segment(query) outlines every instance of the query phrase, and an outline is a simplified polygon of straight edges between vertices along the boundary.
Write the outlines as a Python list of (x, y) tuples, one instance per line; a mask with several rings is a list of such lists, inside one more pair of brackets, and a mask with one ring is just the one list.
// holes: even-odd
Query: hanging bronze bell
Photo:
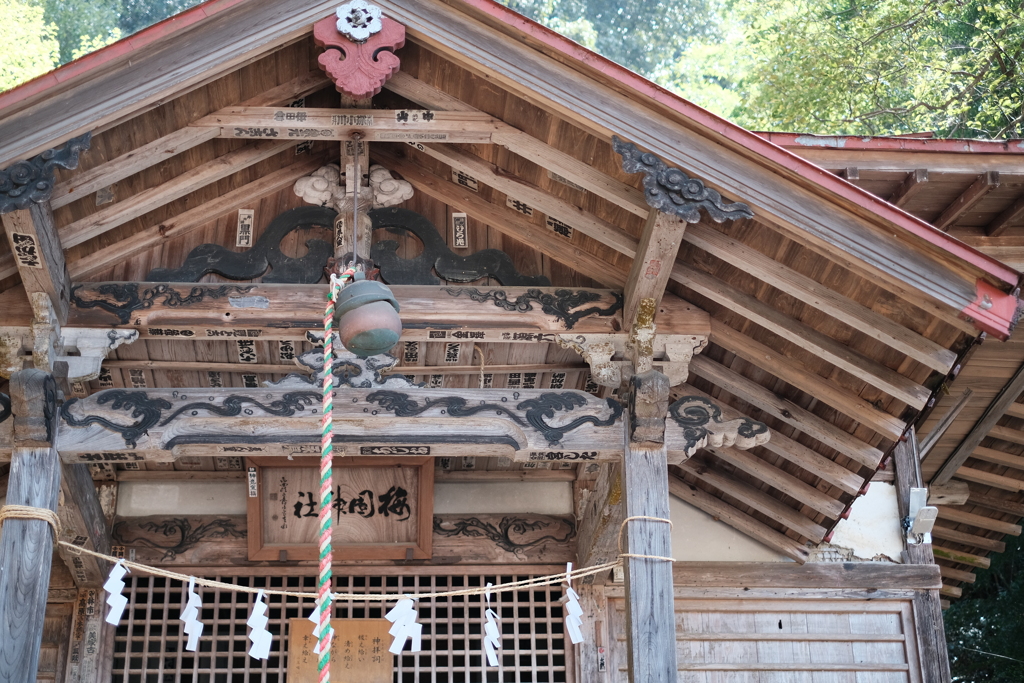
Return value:
[(362, 358), (387, 352), (397, 343), (401, 335), (402, 325), (398, 312), (399, 304), (390, 289), (382, 283), (371, 280), (358, 280), (342, 289), (338, 296), (335, 314), (340, 341), (347, 350)]

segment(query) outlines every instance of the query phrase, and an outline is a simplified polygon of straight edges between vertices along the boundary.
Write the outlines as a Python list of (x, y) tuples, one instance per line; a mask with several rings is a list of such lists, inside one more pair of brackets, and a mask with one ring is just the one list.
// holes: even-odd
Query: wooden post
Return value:
[(3, 215), (2, 220), (26, 293), (43, 292), (48, 295), (60, 325), (66, 321), (69, 307), (70, 279), (49, 201), (41, 204), (31, 204), (29, 208), (14, 211)]
[[(893, 454), (899, 511), (901, 523), (909, 515), (910, 495), (910, 489), (924, 486), (921, 475), (917, 444), (916, 431), (912, 426), (907, 432), (903, 440), (899, 441), (894, 449)], [(934, 560), (930, 544), (909, 544), (905, 543), (905, 551), (910, 564), (931, 564)]]
[[(672, 562), (661, 559), (630, 557), (625, 560), (629, 682), (634, 683), (676, 683), (677, 671)], [(652, 371), (633, 376), (629, 419), (624, 436), (623, 489), (627, 517), (648, 517), (667, 520), (670, 516), (668, 483), (667, 454), (663, 439), (664, 421), (667, 416), (669, 381), (665, 375)], [(671, 524), (649, 519), (636, 519), (627, 522), (626, 553), (671, 558)], [(658, 443), (653, 415), (661, 414), (662, 442)], [(644, 441), (636, 441), (637, 436), (642, 436)]]
[[(44, 622), (54, 538), (46, 521), (13, 518), (6, 520), (0, 533), (0, 683), (35, 683)], [(16, 373), (10, 380), (15, 444), (8, 483), (7, 504), (37, 507), (56, 511), (60, 486), (60, 463), (57, 451), (47, 442), (53, 430), (56, 413), (56, 387), (51, 375), (32, 369)]]

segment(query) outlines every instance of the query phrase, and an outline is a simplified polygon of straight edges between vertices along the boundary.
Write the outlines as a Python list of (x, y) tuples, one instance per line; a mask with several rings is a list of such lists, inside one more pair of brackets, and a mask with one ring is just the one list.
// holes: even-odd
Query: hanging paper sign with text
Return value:
[[(430, 557), (430, 543), (433, 508), (433, 466), (430, 457), (359, 457), (334, 460), (331, 510), (334, 523), (332, 539), (336, 559), (425, 559)], [(318, 458), (262, 458), (249, 464), (257, 469), (258, 495), (249, 499), (250, 560), (279, 559), (281, 551), (285, 551), (289, 560), (317, 559), (318, 519), (320, 503)]]

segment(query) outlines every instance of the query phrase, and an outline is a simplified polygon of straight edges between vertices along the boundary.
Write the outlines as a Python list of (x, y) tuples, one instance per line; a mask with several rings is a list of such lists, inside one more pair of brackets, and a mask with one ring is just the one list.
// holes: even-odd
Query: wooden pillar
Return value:
[[(35, 683), (43, 630), (53, 546), (51, 526), (45, 521), (24, 519), (6, 519), (0, 537), (0, 683)], [(60, 486), (60, 466), (58, 453), (49, 442), (54, 431), (56, 412), (56, 388), (52, 376), (34, 369), (14, 373), (10, 382), (14, 428), (14, 446), (8, 483), (7, 504), (37, 507), (56, 511)]]
[[(939, 590), (917, 590), (913, 599), (918, 654), (920, 658), (923, 683), (949, 683), (951, 679)], [(899, 511), (901, 522), (909, 514), (909, 497), (911, 488), (923, 486), (916, 432), (912, 426), (894, 449), (893, 455)], [(907, 564), (935, 564), (931, 544), (906, 544), (905, 556)]]
[[(628, 557), (625, 561), (629, 681), (633, 683), (676, 683), (677, 669), (672, 561)], [(667, 461), (667, 455), (664, 443), (664, 421), (667, 416), (669, 381), (665, 375), (652, 371), (633, 376), (629, 418), (624, 439), (623, 484), (626, 517), (649, 517), (665, 519), (670, 518)], [(645, 519), (627, 521), (626, 553), (671, 558), (671, 524)], [(659, 415), (661, 423), (659, 443), (656, 423)]]

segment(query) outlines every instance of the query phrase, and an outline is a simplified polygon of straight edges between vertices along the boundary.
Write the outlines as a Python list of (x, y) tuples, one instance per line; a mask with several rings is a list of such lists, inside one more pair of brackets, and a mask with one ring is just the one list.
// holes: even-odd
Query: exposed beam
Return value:
[[(98, 499), (96, 488), (86, 464), (63, 464), (61, 483), (62, 499), (58, 512), (67, 533), (85, 548), (104, 554), (110, 554), (110, 539), (106, 521)], [(99, 588), (109, 572), (109, 564), (94, 557), (75, 552), (61, 545), (58, 550), (79, 588)]]
[[(156, 370), (172, 370), (186, 372), (230, 372), (250, 374), (255, 373), (265, 374), (312, 373), (312, 369), (297, 365), (256, 363), (232, 363), (161, 361), (140, 359), (136, 360), (104, 360), (103, 366), (107, 368), (130, 368)], [(479, 372), (478, 368), (472, 370)]]
[(948, 578), (954, 580), (973, 584), (976, 580), (976, 575), (973, 573), (954, 569), (945, 565), (939, 565), (940, 571), (940, 575), (944, 578)]
[(902, 434), (906, 426), (900, 419), (879, 409), (829, 380), (807, 369), (804, 365), (777, 352), (721, 322), (713, 319), (710, 339), (715, 344), (832, 407), (890, 440), (894, 440)]
[(1024, 457), (1017, 455), (1013, 455), (993, 448), (989, 448), (978, 446), (971, 454), (970, 458), (1019, 470), (1024, 471)]
[[(749, 452), (729, 447), (708, 447), (705, 449), (721, 460), (767, 484), (778, 491), (799, 501), (830, 519), (838, 519), (847, 507), (843, 502), (820, 491), (811, 485)], [(781, 436), (773, 432), (772, 439)]]
[(686, 241), (728, 263), (735, 265), (756, 278), (849, 326), (853, 329), (878, 341), (943, 374), (947, 373), (956, 361), (956, 354), (937, 343), (870, 309), (835, 292), (814, 280), (797, 272), (706, 224), (700, 223), (688, 227), (684, 237)]
[(974, 393), (972, 389), (969, 387), (964, 389), (961, 395), (957, 400), (946, 412), (927, 435), (920, 441), (919, 448), (919, 459), (923, 462), (929, 453), (955, 421), (957, 417), (970, 400)]
[(1020, 536), (1022, 532), (1022, 526), (1006, 522), (981, 515), (967, 512), (946, 506), (937, 506), (939, 511), (938, 518), (956, 523), (1014, 536)]
[[(411, 456), (437, 449), (451, 456), (514, 457), (521, 452), (522, 460), (553, 460), (581, 462), (622, 458), (622, 409), (617, 402), (570, 390), (455, 389), (448, 392), (411, 386), (407, 388), (339, 389), (334, 413), (339, 429), (335, 438), (337, 451), (369, 455), (395, 455), (393, 447), (408, 449)], [(56, 432), (61, 456), (65, 462), (171, 461), (185, 455), (243, 454), (247, 456), (304, 454), (315, 443), (320, 415), (315, 385), (293, 382), (285, 386), (256, 389), (115, 389), (65, 403)], [(670, 419), (665, 430), (665, 448), (678, 461), (688, 457), (694, 445), (686, 426)]]
[(989, 193), (998, 187), (1000, 183), (998, 171), (986, 171), (966, 190), (932, 222), (938, 229), (946, 231), (961, 217), (971, 209)]
[[(528, 100), (605, 140), (614, 132), (660, 157), (668, 165), (688, 169), (716, 190), (743, 197), (760, 219), (791, 234), (819, 253), (842, 256), (858, 272), (914, 301), (923, 295), (958, 312), (970, 308), (978, 297), (979, 266), (968, 266), (966, 261), (949, 261), (944, 249), (911, 247), (913, 225), (888, 212), (866, 212), (849, 197), (836, 195), (815, 182), (784, 170), (767, 158), (680, 113), (640, 96), (651, 107), (639, 106), (635, 94), (623, 92), (586, 70), (581, 72), (528, 45), (519, 42), (443, 3), (424, 3), (412, 0), (386, 0), (382, 7), (432, 49), (496, 83), (528, 93)], [(1009, 297), (998, 312), (975, 320), (998, 335), (1007, 335)], [(1016, 278), (1008, 269), (997, 269), (1006, 287), (1016, 285)]]
[[(596, 170), (590, 165), (554, 148), (522, 131), (499, 121), (497, 131), (492, 137), (493, 142), (504, 146), (517, 155), (552, 171), (626, 210), (641, 217), (646, 217), (650, 210), (642, 192), (634, 187)], [(469, 105), (434, 87), (400, 70), (385, 84), (385, 88), (429, 109), (459, 111), (479, 111)]]
[(988, 437), (1020, 445), (1024, 445), (1024, 431), (1000, 425), (996, 425), (989, 430)]
[(939, 592), (942, 596), (953, 598), (958, 598), (962, 596), (962, 589), (958, 587), (952, 586), (944, 583)]
[[(761, 447), (833, 485), (850, 495), (856, 494), (863, 486), (864, 479), (855, 472), (849, 470), (819, 453), (785, 436), (777, 431), (773, 431), (771, 439)], [(721, 409), (724, 420), (731, 420), (743, 417), (749, 417), (688, 384), (683, 384), (675, 390), (673, 398), (685, 395), (699, 396), (715, 402)], [(761, 475), (746, 469), (753, 466), (748, 464), (742, 468), (761, 479)], [(741, 467), (737, 462), (733, 462), (734, 466)], [(793, 496), (799, 498), (806, 501), (803, 496)], [(766, 462), (768, 466), (775, 467)]]
[[(327, 140), (351, 140), (352, 133), (361, 133), (368, 142), (442, 141), (450, 143), (488, 144), (497, 127), (495, 118), (485, 113), (467, 112), (429, 112), (429, 118), (419, 118), (419, 113), (401, 110), (302, 108), (252, 107), (235, 106), (222, 109), (190, 123), (190, 127), (219, 129), (221, 138), (242, 139), (272, 138), (294, 142), (306, 139)], [(292, 123), (285, 119), (285, 115), (295, 117)]]
[(755, 540), (800, 563), (806, 562), (809, 554), (806, 546), (766, 525), (722, 500), (674, 476), (669, 476), (669, 489), (671, 494), (688, 503)]
[(479, 197), (477, 193), (423, 170), (421, 166), (408, 159), (383, 151), (379, 147), (372, 150), (373, 156), (391, 170), (398, 172), (420, 192), (437, 200), (458, 208), (496, 230), (522, 243), (530, 245), (545, 255), (606, 286), (621, 288), (625, 283), (627, 275), (626, 270), (581, 248), (566, 249), (566, 241), (546, 228), (537, 225), (509, 209), (498, 206)]
[(986, 235), (990, 237), (997, 237), (1001, 235), (1014, 224), (1024, 217), (1024, 196), (1021, 196), (1015, 201), (989, 224), (985, 229)]
[(534, 209), (566, 224), (597, 241), (631, 257), (636, 254), (637, 240), (621, 228), (585, 211), (570, 203), (554, 196), (537, 187), (503, 171), (494, 165), (449, 145), (426, 144), (414, 146), (421, 152), (456, 169), (467, 173), (478, 181), (495, 189), (512, 199), (524, 202)]
[(975, 449), (1004, 415), (1009, 407), (1024, 390), (1024, 365), (1022, 365), (985, 410), (982, 416), (949, 457), (945, 463), (931, 479), (930, 484), (945, 484), (955, 475), (957, 471)]
[(258, 141), (232, 151), (185, 172), (168, 181), (108, 206), (60, 229), (61, 242), (65, 249), (80, 244), (184, 196), (260, 162), (294, 146), (294, 141), (280, 141)]
[[(621, 463), (603, 463), (597, 478), (587, 490), (586, 504), (579, 517), (579, 525), (577, 537), (577, 556), (578, 566), (585, 567), (612, 561), (619, 555), (619, 533), (625, 514), (622, 498), (622, 478)], [(604, 577), (595, 577), (594, 582), (605, 583)], [(579, 491), (583, 481), (578, 481), (574, 490)]]
[(990, 558), (970, 553), (959, 551), (955, 551), (942, 546), (933, 546), (934, 557), (959, 564), (965, 564), (984, 569), (988, 569), (991, 564)]
[(961, 466), (957, 472), (956, 476), (967, 481), (973, 482), (990, 486), (1003, 490), (1014, 492), (1019, 492), (1024, 491), (1024, 481), (1010, 477), (990, 473), (979, 469)]
[(882, 459), (882, 452), (796, 404), (776, 396), (765, 387), (701, 355), (697, 355), (690, 361), (690, 369), (692, 373), (757, 407), (775, 419), (790, 425), (866, 467), (875, 468)]
[[(645, 299), (653, 299), (655, 311), (663, 297), (688, 223), (677, 216), (652, 209), (643, 228), (624, 290), (624, 322), (627, 331), (632, 330), (636, 322), (636, 317), (640, 309), (640, 302)], [(663, 321), (655, 319), (657, 325)]]
[(814, 543), (818, 543), (825, 537), (826, 529), (766, 492), (737, 479), (699, 459), (692, 458), (678, 465), (683, 469), (695, 477), (732, 498), (736, 499), (775, 520)]
[(888, 201), (898, 207), (903, 207), (910, 202), (910, 200), (926, 187), (929, 180), (928, 169), (915, 169), (907, 174), (906, 178), (897, 189), (889, 198)]
[[(185, 127), (92, 168), (75, 174), (67, 181), (55, 186), (50, 202), (54, 208), (64, 206), (190, 149), (217, 137), (220, 133), (215, 129), (201, 129)], [(287, 104), (293, 100), (326, 87), (330, 83), (322, 71), (311, 71), (245, 101), (239, 106), (269, 106), (275, 104)]]
[(17, 210), (2, 215), (1, 219), (9, 242), (17, 271), (28, 294), (39, 292), (45, 293), (50, 299), (59, 324), (63, 324), (68, 314), (70, 280), (61, 245), (54, 222), (52, 210), (48, 201), (41, 204), (32, 203), (28, 209)]
[[(167, 220), (134, 233), (125, 239), (91, 253), (86, 257), (67, 264), (72, 279), (82, 280), (107, 269), (140, 252), (155, 246), (168, 243), (171, 239), (189, 234), (207, 223), (293, 184), (295, 180), (319, 168), (327, 159), (321, 155), (315, 155), (280, 169)], [(0, 280), (18, 272), (12, 256), (5, 255), (0, 258)]]
[(1020, 502), (1017, 496), (1011, 496), (995, 491), (975, 485), (969, 485), (970, 495), (969, 504), (1008, 514), (1017, 518), (1024, 517), (1024, 502)]
[(704, 272), (677, 262), (673, 269), (672, 279), (686, 287), (718, 303), (725, 305), (760, 326), (782, 337), (882, 391), (917, 409), (924, 408), (930, 396), (930, 391), (906, 377), (877, 362), (860, 355), (832, 338), (786, 315), (753, 297), (740, 291)]
[(942, 526), (937, 525), (933, 527), (932, 534), (933, 538), (941, 539), (984, 550), (995, 552), (1005, 552), (1005, 543), (1001, 541), (973, 534), (958, 531)]

